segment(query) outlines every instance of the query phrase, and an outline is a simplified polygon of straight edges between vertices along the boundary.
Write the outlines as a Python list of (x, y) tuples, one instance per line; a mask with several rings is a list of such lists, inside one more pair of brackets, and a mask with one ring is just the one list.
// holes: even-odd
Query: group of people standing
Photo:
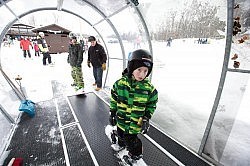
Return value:
[[(156, 108), (156, 104), (158, 101), (158, 92), (147, 77), (149, 76), (153, 68), (153, 63), (151, 54), (147, 51), (142, 49), (139, 49), (132, 52), (128, 62), (127, 67), (123, 72), (121, 78), (116, 81), (111, 89), (110, 108), (110, 114), (109, 121), (112, 126), (117, 126), (118, 144), (122, 149), (126, 147), (129, 152), (127, 156), (134, 162), (142, 158), (143, 150), (142, 143), (138, 136), (139, 133), (146, 134), (149, 128), (149, 122)], [(73, 33), (69, 34), (70, 40), (68, 48), (68, 56), (67, 60), (71, 67), (71, 75), (74, 81), (72, 85), (74, 86), (76, 91), (81, 93), (84, 92), (84, 83), (82, 70), (83, 54), (85, 50), (80, 42), (77, 41), (77, 36)], [(106, 65), (107, 55), (102, 45), (98, 42), (94, 36), (90, 36), (87, 41), (91, 43), (88, 49), (87, 67), (93, 68), (93, 74), (95, 81), (92, 85), (96, 86), (95, 90), (98, 91), (102, 88), (102, 79), (103, 73), (106, 69)], [(51, 58), (47, 44), (43, 32), (39, 32), (37, 39), (37, 44), (43, 56), (43, 65), (46, 65), (46, 61), (51, 64)], [(28, 55), (30, 58), (30, 54), (28, 50), (24, 45), (32, 46), (30, 42), (23, 40), (21, 46), (24, 51), (25, 49), (24, 56)]]
[[(151, 53), (143, 49), (138, 49), (132, 52), (131, 52), (127, 67), (123, 72), (121, 78), (116, 81), (111, 89), (110, 108), (110, 114), (109, 121), (112, 126), (117, 126), (118, 144), (120, 148), (126, 148), (129, 152), (127, 156), (133, 161), (136, 161), (142, 158), (143, 150), (142, 143), (138, 136), (139, 133), (146, 134), (149, 128), (149, 122), (156, 108), (156, 104), (158, 101), (158, 92), (147, 77), (149, 76), (153, 68), (153, 63)], [(71, 75), (74, 81), (72, 85), (74, 86), (76, 91), (81, 93), (84, 92), (84, 83), (82, 70), (83, 54), (85, 50), (80, 42), (77, 41), (77, 36), (73, 33), (69, 33), (70, 40), (68, 48), (68, 56), (67, 60), (71, 67)], [(89, 36), (87, 41), (91, 43), (88, 49), (87, 67), (93, 68), (93, 74), (95, 82), (93, 82), (93, 86), (96, 86), (95, 90), (98, 91), (102, 88), (102, 81), (103, 73), (106, 69), (107, 54), (106, 53), (103, 46), (98, 42), (94, 36)], [(50, 65), (52, 62), (48, 46), (46, 42), (44, 33), (40, 31), (37, 40), (38, 52), (41, 52), (43, 56), (43, 65), (46, 65), (47, 61)], [(23, 50), (24, 57), (28, 56), (31, 57), (29, 50), (30, 45), (33, 49), (32, 43), (27, 39), (25, 39), (20, 42), (20, 46)]]
[[(88, 54), (87, 65), (90, 69), (91, 65), (93, 69), (93, 74), (95, 81), (92, 86), (96, 86), (95, 90), (98, 91), (102, 88), (102, 79), (103, 73), (106, 69), (106, 64), (107, 56), (105, 51), (102, 45), (97, 42), (95, 37), (94, 36), (90, 36), (87, 41), (91, 43), (91, 45), (88, 49)], [(75, 86), (75, 90), (79, 93), (83, 93), (84, 91), (84, 82), (82, 74), (82, 69), (83, 55), (84, 51), (82, 46), (81, 43), (77, 42), (77, 38), (75, 34), (71, 33), (69, 36), (71, 40), (70, 39), (69, 49), (68, 62), (71, 66), (71, 75), (74, 81), (72, 85)]]
[(40, 52), (42, 53), (43, 57), (43, 65), (47, 65), (47, 59), (49, 65), (53, 65), (49, 51), (48, 46), (46, 42), (44, 33), (40, 31), (37, 37), (36, 41), (34, 41), (34, 45), (33, 45), (28, 37), (22, 38), (21, 37), (20, 44), (20, 49), (24, 50), (23, 51), (23, 55), (25, 59), (27, 56), (27, 54), (29, 58), (31, 58), (30, 47), (35, 50), (35, 56), (40, 56)]

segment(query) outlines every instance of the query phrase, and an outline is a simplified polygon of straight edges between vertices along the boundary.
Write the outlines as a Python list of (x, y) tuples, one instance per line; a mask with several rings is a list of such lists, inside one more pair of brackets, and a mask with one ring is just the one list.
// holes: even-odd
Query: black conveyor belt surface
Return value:
[[(68, 97), (78, 119), (84, 133), (99, 165), (102, 166), (108, 166), (106, 165), (113, 166), (118, 165), (117, 161), (110, 146), (111, 144), (107, 137), (105, 133), (105, 127), (108, 123), (109, 113), (109, 106), (93, 93), (88, 93), (85, 97), (81, 97), (73, 96)], [(171, 160), (168, 156), (161, 151), (147, 139), (141, 135), (139, 136), (142, 140), (144, 148), (144, 159), (147, 164), (151, 166), (176, 166), (177, 164)]]
[(4, 165), (5, 165), (13, 158), (23, 158), (24, 162), (23, 165), (47, 165), (62, 166), (66, 165), (63, 150), (57, 117), (56, 107), (52, 99), (47, 101), (36, 103), (36, 113), (35, 117), (31, 118), (25, 113), (22, 114), (20, 121), (17, 128), (7, 149), (10, 152), (8, 156), (5, 160)]

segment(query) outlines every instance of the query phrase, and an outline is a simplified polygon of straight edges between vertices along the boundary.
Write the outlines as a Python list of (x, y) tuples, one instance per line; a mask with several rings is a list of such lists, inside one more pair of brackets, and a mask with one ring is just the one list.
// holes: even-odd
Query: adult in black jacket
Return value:
[(95, 90), (98, 91), (102, 88), (102, 79), (103, 71), (106, 70), (106, 64), (107, 56), (103, 47), (103, 46), (98, 43), (97, 42), (95, 37), (94, 36), (90, 36), (88, 39), (89, 42), (91, 42), (91, 46), (89, 47), (88, 54), (88, 59), (87, 63), (88, 67), (91, 67), (92, 64), (93, 69), (93, 73), (95, 80), (94, 87), (95, 85), (97, 86)]

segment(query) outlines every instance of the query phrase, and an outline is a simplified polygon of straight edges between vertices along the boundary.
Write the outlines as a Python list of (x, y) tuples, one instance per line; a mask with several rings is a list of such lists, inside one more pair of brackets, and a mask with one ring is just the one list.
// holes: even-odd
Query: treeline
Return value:
[[(225, 31), (226, 23), (225, 21), (220, 21), (219, 17), (215, 14), (217, 14), (218, 7), (214, 6), (209, 5), (211, 4), (198, 2), (197, 0), (193, 0), (192, 4), (185, 9), (186, 10), (181, 11), (181, 13), (177, 13), (180, 11), (172, 11), (167, 15), (170, 17), (166, 17), (166, 19), (159, 23), (158, 27), (155, 32), (151, 32), (151, 35), (153, 39), (158, 40), (167, 40), (165, 39), (169, 37), (176, 38), (199, 38), (201, 37), (206, 38), (211, 37), (209, 38), (218, 37), (219, 35), (217, 31), (218, 30)], [(226, 15), (226, 10), (225, 13)]]

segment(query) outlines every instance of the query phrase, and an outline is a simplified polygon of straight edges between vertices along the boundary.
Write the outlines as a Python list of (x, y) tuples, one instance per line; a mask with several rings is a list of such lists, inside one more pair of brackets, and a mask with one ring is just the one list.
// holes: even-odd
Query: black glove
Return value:
[(116, 117), (114, 113), (111, 113), (110, 118), (109, 116), (109, 121), (112, 126), (115, 126), (116, 124)]
[(146, 134), (148, 131), (150, 126), (149, 121), (149, 119), (143, 119), (143, 121), (141, 131), (142, 134)]

